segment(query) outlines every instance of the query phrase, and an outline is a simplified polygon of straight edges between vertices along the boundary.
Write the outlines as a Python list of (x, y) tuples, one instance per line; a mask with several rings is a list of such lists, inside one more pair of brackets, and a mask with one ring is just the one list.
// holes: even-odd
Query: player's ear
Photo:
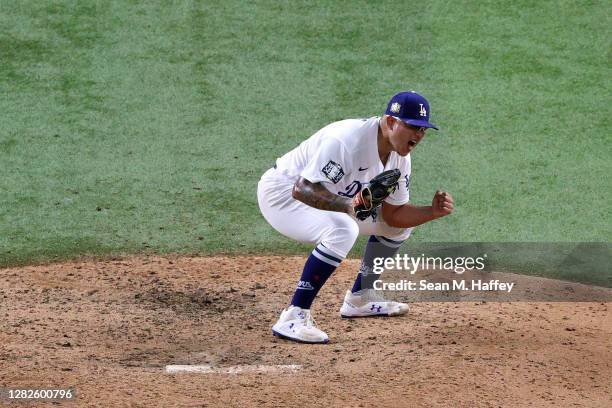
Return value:
[(392, 130), (395, 124), (395, 120), (392, 116), (388, 115), (385, 115), (384, 118), (385, 123), (387, 128)]

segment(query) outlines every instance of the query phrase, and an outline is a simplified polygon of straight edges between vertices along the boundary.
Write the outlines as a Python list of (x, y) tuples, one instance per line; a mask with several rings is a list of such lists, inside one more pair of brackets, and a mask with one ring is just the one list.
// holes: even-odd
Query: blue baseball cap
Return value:
[(413, 91), (406, 92), (400, 92), (392, 97), (388, 104), (385, 114), (395, 117), (406, 123), (414, 126), (438, 129), (435, 125), (429, 122), (429, 103), (423, 96)]

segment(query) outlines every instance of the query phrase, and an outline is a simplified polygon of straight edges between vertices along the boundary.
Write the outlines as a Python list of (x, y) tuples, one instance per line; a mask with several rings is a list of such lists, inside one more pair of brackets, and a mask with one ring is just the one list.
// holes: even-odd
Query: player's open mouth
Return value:
[(410, 140), (408, 143), (410, 147), (412, 147), (416, 146), (417, 142), (416, 144), (416, 141)]

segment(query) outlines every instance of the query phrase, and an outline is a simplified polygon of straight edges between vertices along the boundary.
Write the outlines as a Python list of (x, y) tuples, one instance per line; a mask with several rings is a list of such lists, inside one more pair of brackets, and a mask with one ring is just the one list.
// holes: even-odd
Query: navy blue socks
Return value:
[(403, 242), (404, 241), (396, 241), (380, 236), (372, 236), (370, 237), (363, 256), (361, 266), (351, 291), (353, 293), (357, 292), (363, 289), (369, 289), (373, 288), (374, 281), (378, 279), (379, 275), (373, 272), (375, 258), (389, 258), (395, 256)]
[(335, 254), (320, 243), (313, 251), (307, 260), (304, 267), (301, 278), (294, 294), (291, 305), (297, 306), (303, 309), (310, 309), (313, 302), (320, 289), (331, 275), (342, 260), (339, 256)]
[[(306, 262), (299, 282), (290, 304), (305, 309), (310, 309), (313, 302), (319, 291), (343, 259), (322, 244), (318, 244), (312, 252)], [(373, 288), (374, 281), (380, 277), (373, 272), (375, 258), (381, 258), (385, 259), (395, 256), (404, 241), (396, 241), (380, 236), (370, 236), (367, 246), (366, 246), (359, 272), (356, 278), (351, 292), (354, 293), (364, 289), (368, 289)]]

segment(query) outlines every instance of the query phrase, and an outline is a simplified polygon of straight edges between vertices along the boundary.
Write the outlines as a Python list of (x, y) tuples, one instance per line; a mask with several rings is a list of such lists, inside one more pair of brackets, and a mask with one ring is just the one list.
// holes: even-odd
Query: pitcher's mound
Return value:
[[(372, 319), (341, 319), (338, 313), (345, 290), (351, 287), (359, 262), (346, 260), (322, 290), (313, 310), (318, 326), (330, 335), (329, 345), (298, 345), (272, 337), (270, 328), (290, 299), (304, 263), (303, 257), (143, 257), (100, 262), (84, 261), (0, 270), (0, 386), (7, 388), (74, 388), (78, 406), (235, 406), (243, 408), (268, 406), (377, 407), (583, 406), (588, 407), (610, 407), (612, 391), (612, 309), (609, 303), (516, 303), (469, 302), (413, 303), (408, 316)], [(168, 365), (206, 367), (193, 373), (168, 373)]]

